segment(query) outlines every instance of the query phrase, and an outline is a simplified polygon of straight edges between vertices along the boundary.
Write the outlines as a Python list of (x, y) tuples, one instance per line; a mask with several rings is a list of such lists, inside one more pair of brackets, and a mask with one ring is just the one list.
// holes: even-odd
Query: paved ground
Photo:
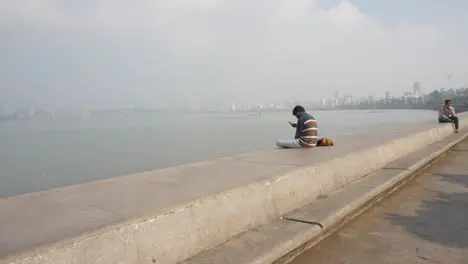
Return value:
[[(290, 151), (282, 151), (277, 148), (209, 161), (172, 167), (120, 177), (11, 197), (0, 197), (0, 259), (15, 253), (31, 250), (40, 246), (60, 241), (104, 227), (134, 219), (158, 216), (188, 203), (192, 203), (197, 199), (208, 197), (230, 190), (276, 177), (305, 166), (309, 167), (358, 150), (387, 142), (400, 137), (434, 128), (437, 124), (428, 122), (397, 126), (376, 127), (365, 134), (353, 134), (334, 137), (337, 146), (330, 148)], [(322, 155), (316, 155), (318, 150)]]
[(342, 229), (292, 261), (291, 264), (408, 264), (412, 263), (429, 264), (468, 264), (468, 140), (465, 140), (461, 145), (402, 189), (350, 223)]

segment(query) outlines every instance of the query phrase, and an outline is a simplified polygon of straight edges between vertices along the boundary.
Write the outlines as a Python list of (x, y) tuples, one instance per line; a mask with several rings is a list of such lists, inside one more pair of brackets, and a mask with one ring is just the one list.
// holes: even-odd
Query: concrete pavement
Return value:
[(468, 264), (468, 139), (464, 141), (445, 157), (423, 172), (407, 185), (347, 225), (295, 259), (290, 264), (409, 264), (413, 263), (430, 264)]
[[(326, 195), (411, 152), (454, 135), (451, 126), (428, 122), (397, 127), (393, 126), (370, 130), (366, 133), (353, 134), (335, 138), (336, 146), (329, 148), (317, 148), (305, 150), (281, 150), (275, 149), (148, 172), (41, 192), (0, 199), (0, 263), (52, 264), (57, 263), (176, 263), (222, 243), (238, 234), (266, 224), (287, 213)], [(397, 169), (396, 173), (405, 169)]]

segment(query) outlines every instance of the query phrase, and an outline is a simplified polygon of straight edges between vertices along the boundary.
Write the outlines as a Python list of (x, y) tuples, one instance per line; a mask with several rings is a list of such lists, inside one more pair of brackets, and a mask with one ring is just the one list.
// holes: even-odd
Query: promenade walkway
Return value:
[(424, 171), (415, 179), (381, 203), (357, 218), (352, 222), (311, 249), (298, 256), (291, 264), (409, 264), (413, 263), (442, 264), (468, 264), (468, 140), (464, 140), (459, 146), (442, 159)]

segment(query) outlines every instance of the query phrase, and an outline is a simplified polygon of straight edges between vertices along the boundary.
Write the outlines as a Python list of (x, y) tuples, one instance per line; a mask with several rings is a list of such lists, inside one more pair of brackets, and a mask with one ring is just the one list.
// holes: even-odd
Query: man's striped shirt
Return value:
[(306, 113), (304, 113), (299, 117), (296, 128), (296, 133), (300, 135), (298, 139), (300, 144), (304, 147), (312, 147), (316, 146), (318, 138), (318, 128), (317, 123), (314, 117)]

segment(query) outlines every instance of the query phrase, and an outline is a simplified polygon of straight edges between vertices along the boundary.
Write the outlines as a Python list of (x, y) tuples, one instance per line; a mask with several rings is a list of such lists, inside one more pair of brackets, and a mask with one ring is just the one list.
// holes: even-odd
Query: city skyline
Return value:
[[(154, 103), (150, 105), (135, 105), (130, 102), (124, 107), (109, 108), (97, 107), (60, 108), (32, 106), (15, 108), (9, 108), (4, 105), (0, 105), (0, 118), (4, 119), (9, 116), (15, 119), (29, 119), (36, 116), (65, 117), (71, 117), (88, 118), (92, 112), (97, 111), (160, 111), (204, 112), (226, 112), (259, 111), (289, 111), (292, 106), (296, 104), (304, 104), (314, 109), (332, 110), (336, 108), (344, 107), (346, 109), (352, 106), (368, 105), (377, 103), (382, 104), (398, 104), (423, 105), (429, 101), (430, 93), (437, 91), (441, 93), (442, 99), (447, 99), (456, 96), (460, 96), (468, 97), (468, 87), (461, 87), (454, 89), (440, 88), (433, 91), (422, 91), (422, 84), (418, 81), (413, 82), (412, 90), (399, 94), (395, 94), (389, 91), (377, 96), (371, 95), (357, 97), (347, 94), (341, 95), (339, 90), (333, 91), (333, 96), (317, 99), (287, 100), (265, 101), (230, 101), (220, 102), (219, 100), (213, 99), (206, 101), (184, 101), (170, 107), (166, 107)], [(465, 98), (464, 104), (468, 104)], [(394, 106), (397, 108), (405, 106)]]

